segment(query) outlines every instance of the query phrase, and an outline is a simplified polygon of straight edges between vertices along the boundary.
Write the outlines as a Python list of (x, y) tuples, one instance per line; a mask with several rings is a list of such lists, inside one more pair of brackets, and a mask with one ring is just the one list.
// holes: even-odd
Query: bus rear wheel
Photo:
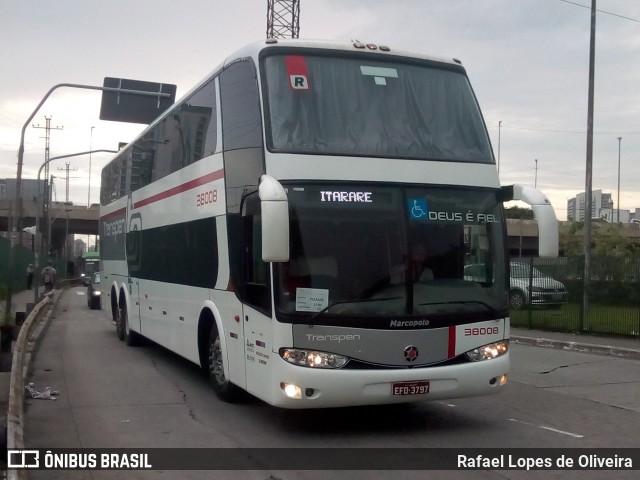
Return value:
[(239, 388), (233, 384), (225, 377), (224, 370), (224, 354), (221, 341), (220, 336), (216, 327), (212, 326), (209, 339), (208, 358), (208, 374), (214, 390), (218, 398), (226, 402), (233, 402), (237, 400), (239, 396)]
[(126, 333), (127, 313), (126, 306), (121, 307), (123, 308), (118, 307), (117, 311), (116, 326), (116, 332), (119, 340), (124, 341)]
[(126, 305), (119, 309), (119, 317), (116, 326), (118, 337), (120, 340), (124, 340), (128, 346), (135, 346), (139, 345), (140, 341), (139, 335), (135, 332), (130, 329), (128, 323), (128, 315)]

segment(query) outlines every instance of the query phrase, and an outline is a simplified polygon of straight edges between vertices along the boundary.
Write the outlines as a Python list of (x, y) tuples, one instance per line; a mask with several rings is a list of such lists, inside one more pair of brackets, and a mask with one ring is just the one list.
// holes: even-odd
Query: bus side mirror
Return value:
[(266, 262), (287, 262), (289, 259), (289, 212), (287, 195), (284, 189), (280, 183), (272, 177), (268, 175), (262, 175), (260, 180), (259, 191), (259, 196), (261, 201), (262, 233), (262, 259)]
[(501, 192), (501, 198), (503, 202), (514, 200), (521, 201), (531, 206), (538, 224), (538, 240), (539, 244), (538, 248), (540, 257), (558, 257), (559, 243), (559, 239), (558, 222), (553, 208), (547, 197), (540, 191), (535, 188), (528, 186), (519, 184), (515, 184), (511, 186), (502, 187)]

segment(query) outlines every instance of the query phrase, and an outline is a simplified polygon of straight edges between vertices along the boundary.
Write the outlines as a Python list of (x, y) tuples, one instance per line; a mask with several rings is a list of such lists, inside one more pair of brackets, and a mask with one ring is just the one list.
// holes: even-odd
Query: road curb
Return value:
[(578, 342), (557, 340), (545, 338), (538, 338), (522, 336), (511, 336), (510, 340), (512, 343), (524, 345), (559, 349), (576, 352), (589, 353), (634, 359), (640, 360), (640, 349), (635, 349), (611, 346), (609, 345), (600, 345)]

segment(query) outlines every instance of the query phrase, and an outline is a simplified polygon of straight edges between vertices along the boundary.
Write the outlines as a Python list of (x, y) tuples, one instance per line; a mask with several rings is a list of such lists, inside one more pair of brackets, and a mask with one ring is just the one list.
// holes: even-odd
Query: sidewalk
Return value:
[(511, 327), (511, 343), (568, 350), (581, 352), (615, 356), (636, 359), (640, 360), (640, 337), (626, 337), (599, 335), (587, 333), (570, 333), (546, 331), (531, 329)]

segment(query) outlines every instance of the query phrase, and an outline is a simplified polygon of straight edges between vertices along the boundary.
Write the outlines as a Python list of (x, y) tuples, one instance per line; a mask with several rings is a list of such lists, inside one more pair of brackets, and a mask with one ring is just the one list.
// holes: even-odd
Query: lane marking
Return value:
[(510, 421), (515, 422), (534, 427), (546, 430), (564, 435), (570, 436), (574, 438), (583, 438), (584, 436), (582, 435), (553, 428), (540, 425), (537, 425), (520, 420), (511, 418)]

